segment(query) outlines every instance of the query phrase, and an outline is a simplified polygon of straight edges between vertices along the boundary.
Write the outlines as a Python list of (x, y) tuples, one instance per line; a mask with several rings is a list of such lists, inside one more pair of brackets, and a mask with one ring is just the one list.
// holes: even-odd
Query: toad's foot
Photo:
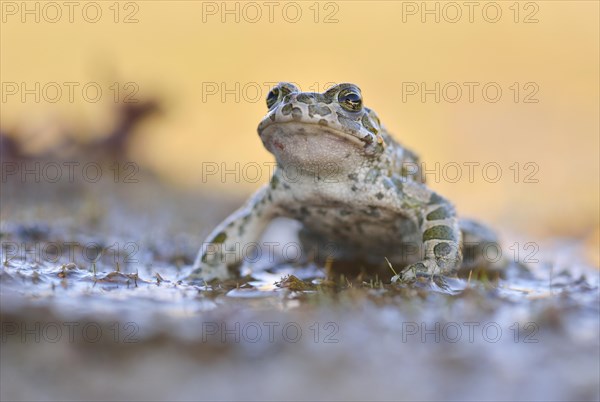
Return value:
[(441, 275), (445, 273), (442, 267), (440, 267), (436, 261), (432, 260), (425, 260), (412, 264), (408, 266), (401, 272), (392, 278), (392, 282), (398, 282), (396, 281), (406, 282), (410, 282), (415, 280), (418, 278), (430, 278), (436, 275)]
[(223, 280), (239, 276), (239, 269), (244, 261), (247, 247), (257, 244), (266, 226), (276, 214), (276, 207), (271, 193), (268, 186), (264, 186), (255, 193), (246, 204), (223, 221), (208, 237), (203, 244), (199, 252), (192, 272), (186, 279), (190, 281), (208, 281), (216, 279)]

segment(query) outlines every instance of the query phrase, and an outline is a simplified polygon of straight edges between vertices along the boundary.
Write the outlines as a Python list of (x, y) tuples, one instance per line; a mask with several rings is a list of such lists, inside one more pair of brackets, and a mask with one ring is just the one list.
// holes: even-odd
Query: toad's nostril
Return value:
[(296, 120), (300, 120), (302, 118), (302, 114), (303, 114), (301, 109), (297, 107), (294, 107), (292, 110), (292, 118)]
[(292, 111), (293, 106), (289, 103), (286, 103), (281, 110), (281, 113), (284, 115), (289, 115)]

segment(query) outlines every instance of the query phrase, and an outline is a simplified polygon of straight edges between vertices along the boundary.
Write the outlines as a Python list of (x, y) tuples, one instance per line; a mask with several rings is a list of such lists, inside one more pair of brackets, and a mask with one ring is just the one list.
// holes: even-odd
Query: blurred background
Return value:
[[(381, 1), (289, 2), (212, 2), (190, 1), (77, 2), (72, 7), (57, 3), (3, 1), (2, 5), (0, 70), (2, 85), (1, 122), (4, 154), (35, 155), (51, 153), (73, 160), (81, 149), (93, 150), (100, 144), (116, 140), (119, 157), (152, 172), (174, 188), (241, 200), (267, 181), (272, 157), (262, 146), (255, 129), (266, 111), (265, 100), (269, 87), (279, 81), (295, 82), (303, 91), (324, 91), (331, 83), (354, 82), (362, 89), (366, 105), (375, 110), (396, 139), (419, 154), (431, 174), (426, 177), (431, 186), (455, 202), (459, 212), (524, 236), (569, 237), (586, 243), (590, 260), (598, 265), (599, 175), (599, 3), (594, 1), (476, 2), (470, 7), (462, 3)], [(263, 166), (258, 175), (244, 166)], [(221, 177), (224, 170), (239, 172)]]
[[(498, 1), (494, 2), (392, 1), (130, 1), (0, 1), (0, 154), (2, 165), (0, 200), (0, 348), (0, 399), (5, 400), (299, 400), (598, 400), (599, 388), (599, 149), (600, 3), (596, 1)], [(255, 129), (267, 110), (265, 102), (269, 88), (279, 81), (291, 81), (305, 91), (323, 91), (333, 83), (352, 82), (361, 88), (365, 101), (398, 141), (421, 156), (429, 185), (453, 201), (461, 215), (477, 218), (500, 232), (504, 255), (528, 266), (528, 270), (511, 269), (506, 279), (485, 274), (439, 284), (433, 281), (407, 286), (340, 276), (338, 281), (315, 281), (312, 267), (284, 266), (272, 271), (253, 270), (250, 282), (234, 280), (207, 287), (183, 282), (205, 235), (269, 178), (274, 159), (263, 147)], [(257, 323), (295, 324), (305, 332), (299, 343), (282, 337), (239, 340), (226, 335)], [(457, 323), (480, 324), (472, 341), (469, 327), (458, 325), (464, 337), (451, 339)], [(488, 338), (482, 330), (490, 325), (504, 333), (501, 340)], [(421, 333), (407, 339), (407, 324), (419, 324)], [(103, 337), (89, 338), (83, 330), (93, 325)], [(207, 324), (220, 326), (220, 332), (207, 340)], [(76, 323), (75, 338), (67, 336), (66, 324)], [(427, 335), (441, 326), (442, 340)], [(325, 341), (333, 327), (336, 342)]]

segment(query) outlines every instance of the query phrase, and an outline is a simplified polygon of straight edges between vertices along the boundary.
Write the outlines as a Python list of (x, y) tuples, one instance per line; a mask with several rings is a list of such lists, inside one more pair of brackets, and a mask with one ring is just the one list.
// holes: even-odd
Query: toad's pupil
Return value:
[(361, 98), (359, 94), (355, 92), (348, 92), (350, 93), (343, 94), (340, 96), (340, 100), (346, 108), (353, 111), (357, 111), (361, 109), (361, 102), (362, 102)]
[(360, 103), (360, 98), (358, 94), (355, 93), (351, 93), (344, 96), (344, 101), (351, 104), (355, 104)]

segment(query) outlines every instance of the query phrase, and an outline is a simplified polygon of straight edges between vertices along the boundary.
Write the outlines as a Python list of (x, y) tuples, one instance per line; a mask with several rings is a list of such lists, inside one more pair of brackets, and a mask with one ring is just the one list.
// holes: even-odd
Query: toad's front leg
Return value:
[(270, 187), (265, 185), (255, 193), (243, 206), (228, 217), (212, 231), (202, 245), (195, 262), (193, 272), (185, 279), (190, 280), (200, 280), (209, 281), (215, 279), (224, 279), (239, 276), (239, 268), (242, 263), (247, 246), (258, 242), (267, 225), (277, 214)]
[(428, 202), (415, 209), (416, 215), (421, 233), (422, 239), (421, 247), (424, 252), (424, 259), (405, 268), (399, 276), (404, 280), (412, 280), (419, 276), (445, 275), (455, 273), (460, 266), (462, 259), (462, 253), (461, 249), (462, 241), (459, 222), (452, 204), (429, 189)]

